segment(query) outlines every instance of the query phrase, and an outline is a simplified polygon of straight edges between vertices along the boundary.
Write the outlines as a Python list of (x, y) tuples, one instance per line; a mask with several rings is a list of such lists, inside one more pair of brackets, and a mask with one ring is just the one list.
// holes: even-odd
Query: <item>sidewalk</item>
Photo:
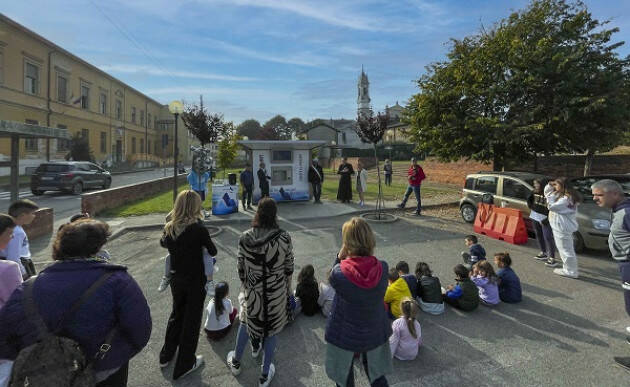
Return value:
[[(325, 201), (321, 204), (315, 204), (311, 201), (307, 202), (278, 203), (278, 217), (280, 221), (289, 222), (294, 222), (302, 220), (333, 217), (344, 215), (357, 215), (374, 210), (375, 206), (374, 202), (368, 203), (362, 208), (356, 203), (343, 204), (336, 201)], [(111, 240), (129, 231), (140, 230), (154, 230), (159, 231), (165, 223), (165, 214), (160, 213), (147, 215), (126, 217), (95, 217), (109, 224), (112, 235)], [(51, 260), (52, 246), (57, 229), (69, 219), (61, 219), (54, 222), (53, 235), (41, 237), (30, 242), (31, 250), (35, 262), (46, 262)], [(255, 213), (255, 209), (244, 212), (239, 202), (239, 212), (227, 215), (211, 215), (205, 220), (206, 226), (218, 226), (231, 224), (250, 223)], [(440, 197), (426, 198), (423, 202), (423, 208), (456, 204), (459, 196), (447, 194)], [(402, 211), (396, 207), (399, 202), (385, 202), (384, 211)], [(415, 207), (415, 199), (409, 199), (406, 211), (412, 212)]]

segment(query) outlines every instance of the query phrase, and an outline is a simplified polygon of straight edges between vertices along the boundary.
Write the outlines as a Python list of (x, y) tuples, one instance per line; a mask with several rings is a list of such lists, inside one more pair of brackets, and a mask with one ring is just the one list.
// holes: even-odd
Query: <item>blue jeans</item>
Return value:
[[(275, 336), (270, 336), (263, 339), (263, 365), (262, 374), (267, 375), (269, 371), (269, 368), (272, 362), (275, 349), (277, 342), (277, 337)], [(246, 345), (249, 340), (249, 336), (246, 323), (241, 322), (237, 336), (235, 351), (235, 360), (239, 361), (242, 357)], [(256, 348), (260, 346), (260, 340), (252, 337), (252, 346)]]
[(408, 199), (412, 192), (414, 192), (416, 198), (417, 204), (416, 213), (421, 213), (421, 203), (420, 186), (413, 186), (409, 185), (405, 193), (403, 200), (400, 207), (404, 208)]

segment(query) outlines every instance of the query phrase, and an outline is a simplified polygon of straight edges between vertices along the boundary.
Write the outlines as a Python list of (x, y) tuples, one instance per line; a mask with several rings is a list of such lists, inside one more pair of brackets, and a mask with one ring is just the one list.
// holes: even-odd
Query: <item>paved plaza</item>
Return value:
[[(579, 256), (581, 279), (575, 280), (558, 277), (542, 264), (531, 257), (537, 253), (534, 240), (521, 247), (482, 237), (481, 242), (489, 253), (508, 250), (515, 261), (513, 266), (523, 284), (524, 301), (516, 305), (502, 304), (495, 308), (480, 307), (472, 313), (462, 313), (449, 307), (442, 316), (419, 315), (424, 343), (416, 360), (406, 362), (394, 360), (394, 374), (388, 376), (391, 386), (591, 386), (628, 386), (629, 373), (613, 365), (612, 355), (630, 355), (630, 346), (625, 342), (624, 329), (630, 322), (624, 310), (616, 265), (604, 252)], [(171, 304), (170, 294), (155, 291), (163, 274), (165, 249), (159, 247), (160, 230), (131, 231), (113, 240), (107, 247), (115, 262), (126, 265), (144, 290), (152, 311), (153, 331), (149, 344), (130, 364), (130, 386), (255, 386), (260, 372), (260, 360), (253, 361), (247, 349), (243, 359), (243, 371), (239, 377), (232, 376), (225, 364), (226, 353), (234, 346), (236, 329), (220, 342), (211, 344), (201, 334), (197, 353), (204, 355), (206, 363), (202, 369), (176, 382), (171, 381), (172, 366), (162, 370), (158, 367), (158, 357)], [(460, 261), (459, 252), (464, 249), (462, 237), (471, 232), (471, 226), (458, 221), (425, 216), (420, 218), (406, 217), (392, 224), (372, 224), (377, 237), (376, 255), (393, 266), (399, 260), (407, 260), (412, 268), (420, 259), (428, 262), (444, 286), (453, 282), (452, 267)], [(325, 343), (324, 339), (325, 319), (320, 316), (310, 317), (301, 316), (281, 333), (274, 363), (277, 371), (272, 386), (331, 386), (324, 369)], [(280, 225), (291, 233), (295, 251), (296, 274), (303, 265), (310, 263), (315, 266), (317, 279), (324, 278), (340, 246), (341, 226), (351, 215), (284, 221)], [(225, 280), (231, 285), (230, 297), (235, 303), (239, 287), (236, 266), (237, 239), (248, 226), (248, 221), (221, 221), (222, 232), (214, 239), (219, 251), (218, 257), (219, 270), (214, 281)], [(368, 386), (365, 374), (361, 372), (356, 385)], [(43, 249), (35, 258), (40, 261), (46, 258)], [(281, 214), (288, 209), (280, 205)]]

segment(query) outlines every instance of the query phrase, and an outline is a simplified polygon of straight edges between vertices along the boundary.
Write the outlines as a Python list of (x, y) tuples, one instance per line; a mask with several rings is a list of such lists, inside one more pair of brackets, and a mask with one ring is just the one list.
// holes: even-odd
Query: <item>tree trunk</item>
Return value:
[(504, 159), (499, 155), (495, 154), (493, 157), (493, 171), (499, 172), (497, 171), (503, 171), (504, 167)]
[(594, 157), (594, 153), (595, 152), (590, 149), (588, 149), (586, 155), (584, 169), (583, 175), (586, 176), (590, 175), (591, 171), (592, 164)]
[(378, 193), (376, 205), (376, 210), (378, 218), (380, 220), (383, 201), (381, 179), (379, 163), (379, 160), (377, 154), (377, 149), (376, 144), (373, 144), (376, 164), (377, 173), (378, 181)]

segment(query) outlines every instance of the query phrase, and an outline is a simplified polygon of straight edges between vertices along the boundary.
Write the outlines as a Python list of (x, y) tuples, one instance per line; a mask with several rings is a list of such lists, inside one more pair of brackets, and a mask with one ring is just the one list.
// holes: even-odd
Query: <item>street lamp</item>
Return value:
[(178, 165), (178, 116), (182, 113), (184, 109), (183, 104), (179, 101), (174, 101), (169, 104), (168, 108), (170, 113), (174, 115), (175, 124), (174, 137), (174, 150), (173, 154), (174, 158), (173, 184), (173, 201), (174, 203), (177, 196), (178, 181), (177, 183)]

